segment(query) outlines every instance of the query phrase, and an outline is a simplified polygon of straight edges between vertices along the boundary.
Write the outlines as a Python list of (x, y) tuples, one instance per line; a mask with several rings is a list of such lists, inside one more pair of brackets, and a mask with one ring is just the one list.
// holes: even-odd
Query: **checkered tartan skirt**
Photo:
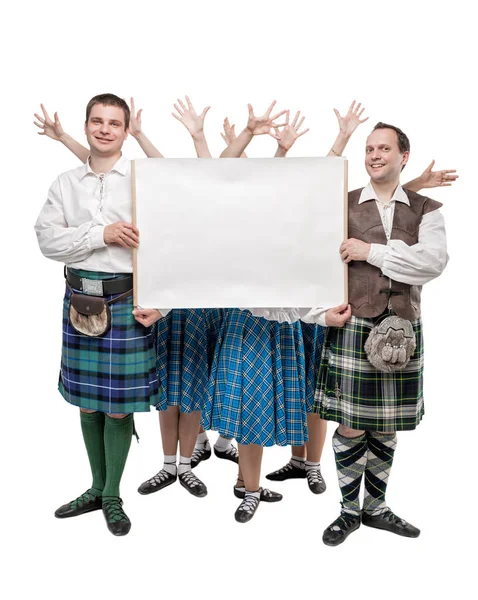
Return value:
[(314, 410), (324, 419), (338, 422), (354, 429), (376, 431), (387, 433), (398, 431), (415, 429), (421, 420), (424, 413), (423, 392), (423, 340), (421, 318), (411, 322), (416, 336), (416, 350), (405, 369), (392, 373), (385, 373), (377, 370), (369, 363), (364, 350), (364, 344), (374, 324), (382, 317), (370, 318), (351, 317), (342, 329), (331, 327), (327, 330), (315, 398)]
[[(145, 412), (150, 411), (150, 406), (159, 403), (162, 394), (156, 370), (155, 327), (145, 328), (135, 320), (132, 314), (133, 306), (132, 296), (111, 305), (111, 329), (102, 337), (94, 338), (77, 333), (70, 325), (68, 314), (70, 291), (66, 289), (63, 304), (63, 338), (59, 386), (59, 391), (68, 402), (82, 408), (114, 414), (122, 413)], [(125, 276), (74, 269), (74, 274), (91, 279), (109, 279)]]
[(321, 362), (321, 357), (324, 343), (326, 328), (312, 323), (307, 323), (301, 322), (301, 326), (304, 344), (304, 348), (306, 369), (306, 404), (307, 412), (313, 412), (315, 392), (316, 390), (319, 370)]
[(181, 412), (189, 413), (203, 410), (209, 371), (209, 362), (208, 349), (213, 345), (219, 328), (220, 311), (209, 312), (203, 309), (174, 309), (164, 318), (157, 322), (157, 366), (159, 379), (165, 392), (165, 397), (163, 401), (157, 408), (164, 411), (168, 406), (179, 406)]
[(248, 310), (226, 309), (212, 363), (205, 409), (203, 415), (205, 428), (215, 430), (224, 436), (235, 438), (240, 444), (257, 444), (262, 446), (281, 445), (302, 445), (307, 439), (307, 430), (305, 400), (305, 365), (303, 339), (300, 324), (283, 324), (252, 316)]

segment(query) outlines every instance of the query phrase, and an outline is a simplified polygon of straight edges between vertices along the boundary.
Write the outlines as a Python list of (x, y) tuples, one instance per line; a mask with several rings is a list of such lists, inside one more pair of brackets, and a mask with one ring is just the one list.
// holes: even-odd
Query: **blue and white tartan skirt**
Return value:
[(157, 406), (158, 410), (165, 410), (169, 406), (179, 406), (181, 412), (189, 413), (203, 409), (213, 348), (217, 339), (223, 313), (222, 309), (174, 309), (164, 318), (157, 322), (157, 367), (159, 379), (165, 394), (163, 402)]
[(301, 327), (303, 336), (306, 370), (306, 404), (307, 412), (313, 412), (315, 400), (315, 395), (322, 353), (325, 337), (326, 328), (312, 323), (307, 323), (301, 322)]
[(203, 414), (205, 428), (215, 430), (227, 437), (235, 438), (239, 444), (257, 444), (262, 446), (281, 445), (303, 445), (307, 439), (307, 425), (305, 400), (306, 386), (306, 374), (303, 339), (300, 323), (280, 323), (253, 316), (248, 310), (226, 309), (212, 362), (205, 408)]

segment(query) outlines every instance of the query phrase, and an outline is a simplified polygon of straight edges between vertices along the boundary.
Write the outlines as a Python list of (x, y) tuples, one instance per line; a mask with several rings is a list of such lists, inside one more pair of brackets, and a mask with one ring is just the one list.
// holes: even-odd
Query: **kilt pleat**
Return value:
[(301, 322), (301, 326), (304, 344), (305, 361), (306, 371), (306, 404), (307, 412), (313, 412), (315, 394), (320, 366), (323, 347), (324, 343), (326, 328), (316, 324)]
[(169, 406), (179, 406), (181, 412), (189, 413), (203, 409), (209, 372), (208, 355), (208, 324), (205, 311), (201, 309), (174, 309), (164, 318), (159, 320), (157, 324), (157, 367), (160, 383), (165, 393), (162, 403), (157, 406), (158, 410), (164, 410)]
[(405, 369), (392, 373), (381, 372), (371, 365), (365, 354), (364, 345), (370, 331), (380, 317), (370, 318), (351, 317), (342, 329), (331, 327), (327, 330), (315, 398), (314, 411), (319, 413), (322, 418), (338, 422), (354, 429), (377, 431), (388, 433), (396, 431), (415, 429), (424, 415), (423, 389), (423, 340), (421, 318), (411, 322), (416, 336), (416, 350)]
[[(156, 370), (156, 360), (155, 327), (145, 328), (135, 320), (132, 314), (133, 306), (132, 296), (110, 306), (111, 314), (111, 329), (102, 337), (94, 338), (77, 333), (70, 325), (68, 314), (70, 291), (66, 289), (63, 304), (63, 339), (60, 374), (58, 387), (60, 392), (69, 403), (79, 407), (113, 414), (139, 412), (148, 412), (151, 406), (160, 403), (162, 394)], [(73, 270), (78, 276), (93, 279), (109, 279), (124, 276), (80, 270)]]
[(307, 439), (305, 400), (305, 365), (302, 335), (299, 324), (283, 324), (252, 316), (247, 310), (227, 309), (219, 334), (212, 362), (205, 408), (203, 415), (205, 429), (214, 429), (224, 436), (235, 438), (240, 444), (258, 444), (263, 446), (292, 444), (301, 446)]

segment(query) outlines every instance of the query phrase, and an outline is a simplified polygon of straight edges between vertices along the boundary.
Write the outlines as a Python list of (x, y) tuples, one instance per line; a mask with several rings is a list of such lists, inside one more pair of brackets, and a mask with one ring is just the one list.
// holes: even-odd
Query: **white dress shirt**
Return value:
[[(379, 268), (384, 275), (395, 281), (413, 285), (423, 285), (441, 274), (449, 261), (446, 249), (446, 235), (444, 218), (438, 209), (423, 215), (419, 226), (418, 243), (410, 246), (401, 240), (390, 239), (396, 202), (402, 202), (410, 206), (408, 196), (400, 185), (396, 188), (391, 200), (387, 203), (381, 203), (371, 183), (362, 190), (358, 204), (375, 199), (379, 211), (387, 240), (387, 244), (372, 244), (367, 262)], [(313, 322), (325, 326), (325, 314), (327, 309), (323, 307), (315, 307), (302, 317), (303, 322)], [(301, 309), (302, 314), (306, 309)]]

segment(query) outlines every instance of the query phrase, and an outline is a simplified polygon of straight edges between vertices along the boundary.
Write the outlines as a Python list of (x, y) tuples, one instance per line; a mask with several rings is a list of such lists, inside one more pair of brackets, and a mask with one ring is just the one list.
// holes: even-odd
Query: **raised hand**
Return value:
[(197, 114), (188, 96), (185, 96), (187, 106), (178, 98), (178, 104), (174, 103), (174, 107), (178, 114), (172, 113), (172, 116), (182, 123), (187, 129), (193, 138), (203, 133), (205, 117), (210, 108), (210, 106), (205, 107), (200, 115)]
[(342, 117), (337, 109), (333, 109), (336, 115), (339, 124), (340, 132), (349, 137), (350, 137), (358, 126), (366, 121), (369, 117), (363, 118), (365, 119), (360, 119), (365, 109), (363, 107), (360, 111), (361, 103), (358, 103), (355, 107), (356, 101), (354, 100), (350, 106), (348, 111), (346, 115)]
[(282, 123), (278, 124), (274, 122), (276, 119), (286, 113), (286, 109), (272, 116), (271, 115), (272, 110), (277, 102), (274, 100), (269, 107), (264, 115), (260, 117), (255, 117), (252, 106), (248, 104), (249, 115), (246, 130), (253, 135), (259, 135), (268, 134), (272, 128), (278, 128), (286, 125), (286, 123)]
[(43, 117), (36, 113), (34, 113), (34, 117), (38, 120), (33, 123), (43, 131), (38, 132), (39, 135), (45, 135), (59, 142), (64, 132), (60, 122), (59, 117), (57, 112), (54, 113), (54, 121), (52, 121), (45, 108), (43, 104), (41, 104), (41, 109), (43, 113)]
[(434, 171), (432, 170), (435, 163), (434, 159), (418, 179), (420, 180), (422, 188), (447, 187), (452, 185), (452, 184), (459, 176), (455, 174), (457, 170), (448, 170)]
[(305, 117), (301, 117), (299, 121), (300, 111), (297, 111), (291, 124), (289, 124), (290, 112), (288, 109), (286, 112), (286, 124), (282, 130), (276, 129), (276, 132), (269, 132), (269, 135), (277, 140), (279, 148), (280, 148), (286, 152), (291, 148), (297, 139), (309, 131), (308, 128), (299, 133), (299, 130), (305, 119)]
[(142, 132), (142, 123), (141, 119), (142, 109), (141, 109), (136, 112), (134, 99), (135, 98), (131, 97), (130, 104), (131, 105), (129, 131), (132, 136), (136, 138), (140, 136)]
[(235, 132), (235, 124), (231, 125), (227, 117), (224, 120), (223, 125), (224, 133), (221, 132), (221, 136), (228, 147), (231, 143), (231, 142), (235, 140), (237, 136)]

